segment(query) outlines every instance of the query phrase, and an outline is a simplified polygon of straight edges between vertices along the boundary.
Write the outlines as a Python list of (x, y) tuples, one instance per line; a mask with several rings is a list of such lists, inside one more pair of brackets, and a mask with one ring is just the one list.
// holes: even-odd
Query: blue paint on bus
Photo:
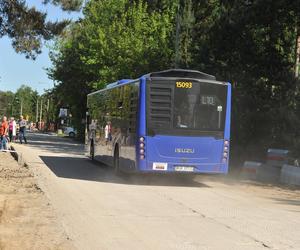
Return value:
[[(88, 105), (90, 116), (88, 120), (97, 122), (95, 134), (89, 131), (86, 142), (91, 155), (91, 145), (93, 145), (93, 157), (108, 164), (113, 165), (117, 154), (122, 163), (119, 167), (125, 171), (148, 172), (161, 172), (224, 173), (228, 172), (230, 129), (231, 99), (231, 83), (216, 81), (214, 77), (197, 71), (181, 70), (169, 70), (161, 72), (150, 73), (134, 80), (126, 79), (107, 85), (107, 88), (88, 95)], [(106, 139), (107, 129), (107, 124), (111, 124), (111, 139)], [(131, 104), (137, 100), (134, 118), (129, 114), (133, 110), (136, 104)], [(107, 103), (112, 103), (110, 108), (104, 107)], [(118, 109), (114, 108), (120, 105)]]

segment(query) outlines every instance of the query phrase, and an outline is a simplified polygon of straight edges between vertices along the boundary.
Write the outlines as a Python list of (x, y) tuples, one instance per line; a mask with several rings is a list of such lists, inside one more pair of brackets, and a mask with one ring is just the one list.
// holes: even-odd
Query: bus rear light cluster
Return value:
[(225, 140), (224, 143), (223, 153), (223, 157), (222, 162), (225, 163), (227, 162), (228, 158), (229, 145), (229, 141), (227, 140)]
[(140, 159), (143, 160), (145, 159), (145, 139), (144, 137), (140, 137), (139, 140), (139, 147)]

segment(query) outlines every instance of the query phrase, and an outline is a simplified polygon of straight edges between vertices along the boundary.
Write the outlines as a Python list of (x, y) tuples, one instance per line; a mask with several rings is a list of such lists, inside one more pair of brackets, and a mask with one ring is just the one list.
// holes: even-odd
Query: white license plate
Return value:
[(166, 171), (167, 169), (167, 165), (169, 164), (165, 163), (155, 162), (153, 164), (153, 170), (161, 170)]
[(194, 167), (192, 166), (175, 166), (175, 171), (180, 171), (189, 172), (193, 172), (194, 171)]

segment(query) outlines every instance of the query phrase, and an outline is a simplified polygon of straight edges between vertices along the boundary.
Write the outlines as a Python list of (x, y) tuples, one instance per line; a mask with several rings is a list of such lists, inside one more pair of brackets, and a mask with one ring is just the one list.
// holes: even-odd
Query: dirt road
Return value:
[(20, 249), (24, 250), (28, 249), (74, 249), (57, 218), (52, 207), (47, 199), (37, 185), (36, 181), (28, 168), (19, 166), (9, 153), (0, 152), (0, 249)]
[(23, 153), (23, 157), (37, 177), (40, 186), (45, 192), (59, 215), (68, 234), (78, 249), (214, 249), (300, 249), (300, 190), (295, 190), (243, 182), (236, 180), (204, 176), (199, 176), (192, 179), (169, 176), (133, 176), (126, 178), (115, 177), (112, 170), (100, 164), (93, 164), (83, 156), (83, 146), (70, 140), (46, 135), (31, 135), (31, 143), (27, 145), (16, 145), (16, 149)]

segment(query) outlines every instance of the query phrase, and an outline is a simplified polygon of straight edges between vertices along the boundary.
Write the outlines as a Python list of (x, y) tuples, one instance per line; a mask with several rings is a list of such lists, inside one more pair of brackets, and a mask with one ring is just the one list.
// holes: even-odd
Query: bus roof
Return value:
[[(170, 77), (177, 78), (188, 78), (203, 79), (212, 81), (216, 81), (216, 77), (199, 71), (194, 70), (180, 69), (170, 69), (166, 70), (157, 72), (152, 72), (144, 75), (141, 77), (150, 78), (162, 78), (166, 77), (166, 78)], [(136, 79), (122, 79), (112, 83), (106, 85), (106, 87), (102, 89), (96, 91), (89, 94), (87, 95), (91, 95), (109, 89), (113, 88), (117, 86), (125, 84), (136, 81), (138, 78)]]
[(147, 78), (162, 77), (176, 77), (181, 78), (179, 77), (186, 78), (194, 78), (199, 79), (214, 80), (212, 81), (216, 80), (216, 77), (212, 75), (207, 74), (199, 71), (194, 70), (180, 69), (170, 69), (166, 70), (157, 72), (153, 72), (145, 75), (143, 76)]

